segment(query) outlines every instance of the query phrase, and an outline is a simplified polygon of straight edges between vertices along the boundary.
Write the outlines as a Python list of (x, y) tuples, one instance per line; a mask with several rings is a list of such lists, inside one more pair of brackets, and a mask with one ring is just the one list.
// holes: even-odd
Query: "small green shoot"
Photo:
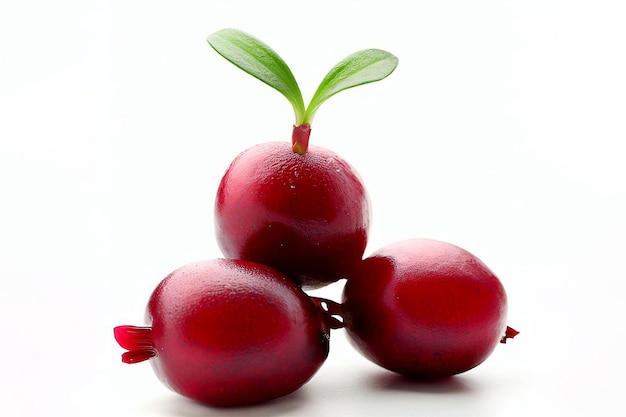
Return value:
[(207, 41), (216, 52), (239, 68), (283, 94), (292, 105), (295, 115), (295, 122), (292, 140), (295, 152), (302, 154), (306, 153), (310, 131), (310, 125), (320, 105), (335, 94), (350, 88), (384, 79), (394, 71), (398, 64), (398, 59), (390, 53), (379, 49), (365, 49), (348, 56), (333, 67), (321, 82), (308, 106), (305, 106), (299, 86), (291, 70), (282, 58), (271, 48), (260, 40), (240, 30), (228, 28), (220, 30), (208, 36)]

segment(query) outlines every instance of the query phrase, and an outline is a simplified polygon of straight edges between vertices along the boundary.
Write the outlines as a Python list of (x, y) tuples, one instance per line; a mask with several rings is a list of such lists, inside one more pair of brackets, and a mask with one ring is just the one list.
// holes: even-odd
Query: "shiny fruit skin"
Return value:
[(366, 246), (370, 219), (370, 204), (366, 190), (357, 172), (344, 159), (322, 147), (310, 146), (304, 155), (296, 154), (288, 142), (268, 142), (251, 147), (236, 157), (224, 175), (218, 188), (214, 210), (217, 241), (226, 258), (245, 259), (274, 267), (294, 279), (306, 289), (318, 288), (345, 276), (361, 261)]
[(150, 361), (159, 379), (171, 389), (185, 396), (213, 406), (236, 406), (267, 401), (293, 392), (309, 380), (324, 362), (328, 354), (328, 330), (322, 323), (319, 311), (314, 304), (296, 284), (281, 273), (268, 267), (245, 261), (219, 259), (187, 265), (173, 272), (158, 285), (148, 302), (147, 317), (152, 329), (152, 343), (156, 354)]
[(469, 252), (448, 243), (425, 239), (412, 239), (388, 245), (373, 254), (363, 262), (359, 275), (348, 280), (344, 288), (343, 303), (345, 326), (351, 342), (365, 357), (387, 369), (413, 378), (426, 379), (445, 377), (467, 371), (483, 362), (503, 338), (506, 330), (507, 297), (501, 282), (487, 266)]

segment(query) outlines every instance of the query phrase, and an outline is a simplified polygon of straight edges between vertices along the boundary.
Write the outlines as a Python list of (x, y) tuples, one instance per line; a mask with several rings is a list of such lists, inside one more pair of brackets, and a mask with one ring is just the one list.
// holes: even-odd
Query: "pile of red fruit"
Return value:
[[(364, 259), (370, 220), (370, 205), (366, 189), (354, 168), (334, 152), (308, 144), (312, 118), (320, 104), (336, 93), (359, 85), (380, 80), (393, 72), (399, 60), (387, 52), (373, 48), (346, 57), (327, 74), (307, 108), (290, 69), (276, 53), (256, 38), (234, 29), (224, 29), (209, 36), (208, 42), (217, 52), (237, 66), (281, 92), (293, 105), (296, 117), (291, 144), (284, 142), (262, 143), (243, 152), (231, 164), (220, 182), (215, 205), (216, 236), (225, 258), (204, 261), (177, 268), (158, 285), (148, 302), (146, 327), (119, 326), (114, 329), (115, 340), (128, 351), (121, 356), (125, 364), (149, 360), (158, 376), (172, 391), (213, 406), (234, 406), (266, 401), (291, 393), (307, 382), (323, 364), (329, 352), (330, 329), (345, 328), (354, 346), (366, 357), (384, 368), (413, 378), (430, 379), (454, 375), (476, 367), (489, 356), (497, 344), (518, 334), (506, 325), (507, 296), (501, 282), (479, 259), (455, 245), (427, 239), (416, 239), (393, 243)], [(341, 279), (346, 280), (341, 303), (309, 296), (305, 291), (323, 286)]]

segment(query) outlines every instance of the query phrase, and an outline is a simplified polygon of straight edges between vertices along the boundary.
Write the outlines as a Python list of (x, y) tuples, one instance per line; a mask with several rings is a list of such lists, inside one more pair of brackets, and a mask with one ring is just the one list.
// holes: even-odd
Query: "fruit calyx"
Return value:
[(122, 354), (122, 362), (129, 364), (141, 362), (156, 356), (156, 350), (154, 346), (151, 327), (143, 327), (127, 325), (114, 327), (114, 335), (115, 339), (121, 347), (129, 351)]
[(500, 343), (506, 344), (507, 343), (507, 339), (512, 339), (519, 334), (519, 331), (516, 330), (508, 326), (507, 325), (504, 335), (500, 341)]
[(326, 326), (331, 329), (337, 329), (344, 328), (344, 319), (343, 306), (340, 304), (328, 299), (316, 297), (310, 297), (313, 302), (318, 308), (321, 312), (323, 321)]
[(240, 30), (228, 28), (217, 31), (207, 37), (207, 42), (217, 53), (242, 70), (280, 92), (292, 105), (295, 115), (295, 124), (292, 136), (293, 151), (302, 155), (307, 151), (310, 132), (310, 125), (319, 106), (329, 98), (337, 93), (350, 88), (384, 79), (394, 71), (398, 64), (398, 59), (389, 52), (378, 49), (365, 49), (349, 55), (334, 66), (322, 80), (308, 105), (305, 106), (299, 86), (292, 72), (286, 63), (275, 51), (262, 41)]

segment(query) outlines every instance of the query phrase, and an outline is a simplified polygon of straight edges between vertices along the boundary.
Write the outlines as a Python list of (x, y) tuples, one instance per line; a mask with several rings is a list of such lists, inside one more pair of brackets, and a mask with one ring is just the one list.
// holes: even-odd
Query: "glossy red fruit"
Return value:
[(171, 389), (187, 397), (213, 406), (237, 406), (270, 400), (293, 392), (310, 379), (328, 356), (329, 330), (318, 307), (296, 284), (281, 273), (268, 267), (245, 261), (219, 259), (187, 265), (173, 272), (160, 283), (149, 300), (147, 311), (148, 327), (122, 326), (115, 328), (115, 337), (119, 344), (129, 351), (122, 355), (123, 362), (134, 363), (149, 359), (158, 377)]
[(370, 219), (370, 206), (365, 187), (355, 169), (339, 156), (321, 147), (311, 146), (302, 154), (295, 152), (291, 144), (284, 142), (269, 142), (252, 147), (235, 158), (223, 177), (219, 186), (215, 206), (215, 220), (217, 241), (226, 258), (244, 259), (268, 265), (282, 271), (307, 289), (317, 288), (342, 278), (361, 261), (366, 246)]
[(449, 376), (466, 371), (480, 364), (491, 354), (498, 342), (502, 342), (518, 333), (506, 326), (507, 298), (503, 286), (494, 273), (476, 257), (459, 247), (443, 242), (425, 239), (413, 239), (392, 244), (376, 252), (362, 263), (359, 275), (348, 280), (344, 289), (343, 299), (344, 323), (351, 341), (364, 356), (381, 366), (395, 372), (416, 378), (436, 378)]

